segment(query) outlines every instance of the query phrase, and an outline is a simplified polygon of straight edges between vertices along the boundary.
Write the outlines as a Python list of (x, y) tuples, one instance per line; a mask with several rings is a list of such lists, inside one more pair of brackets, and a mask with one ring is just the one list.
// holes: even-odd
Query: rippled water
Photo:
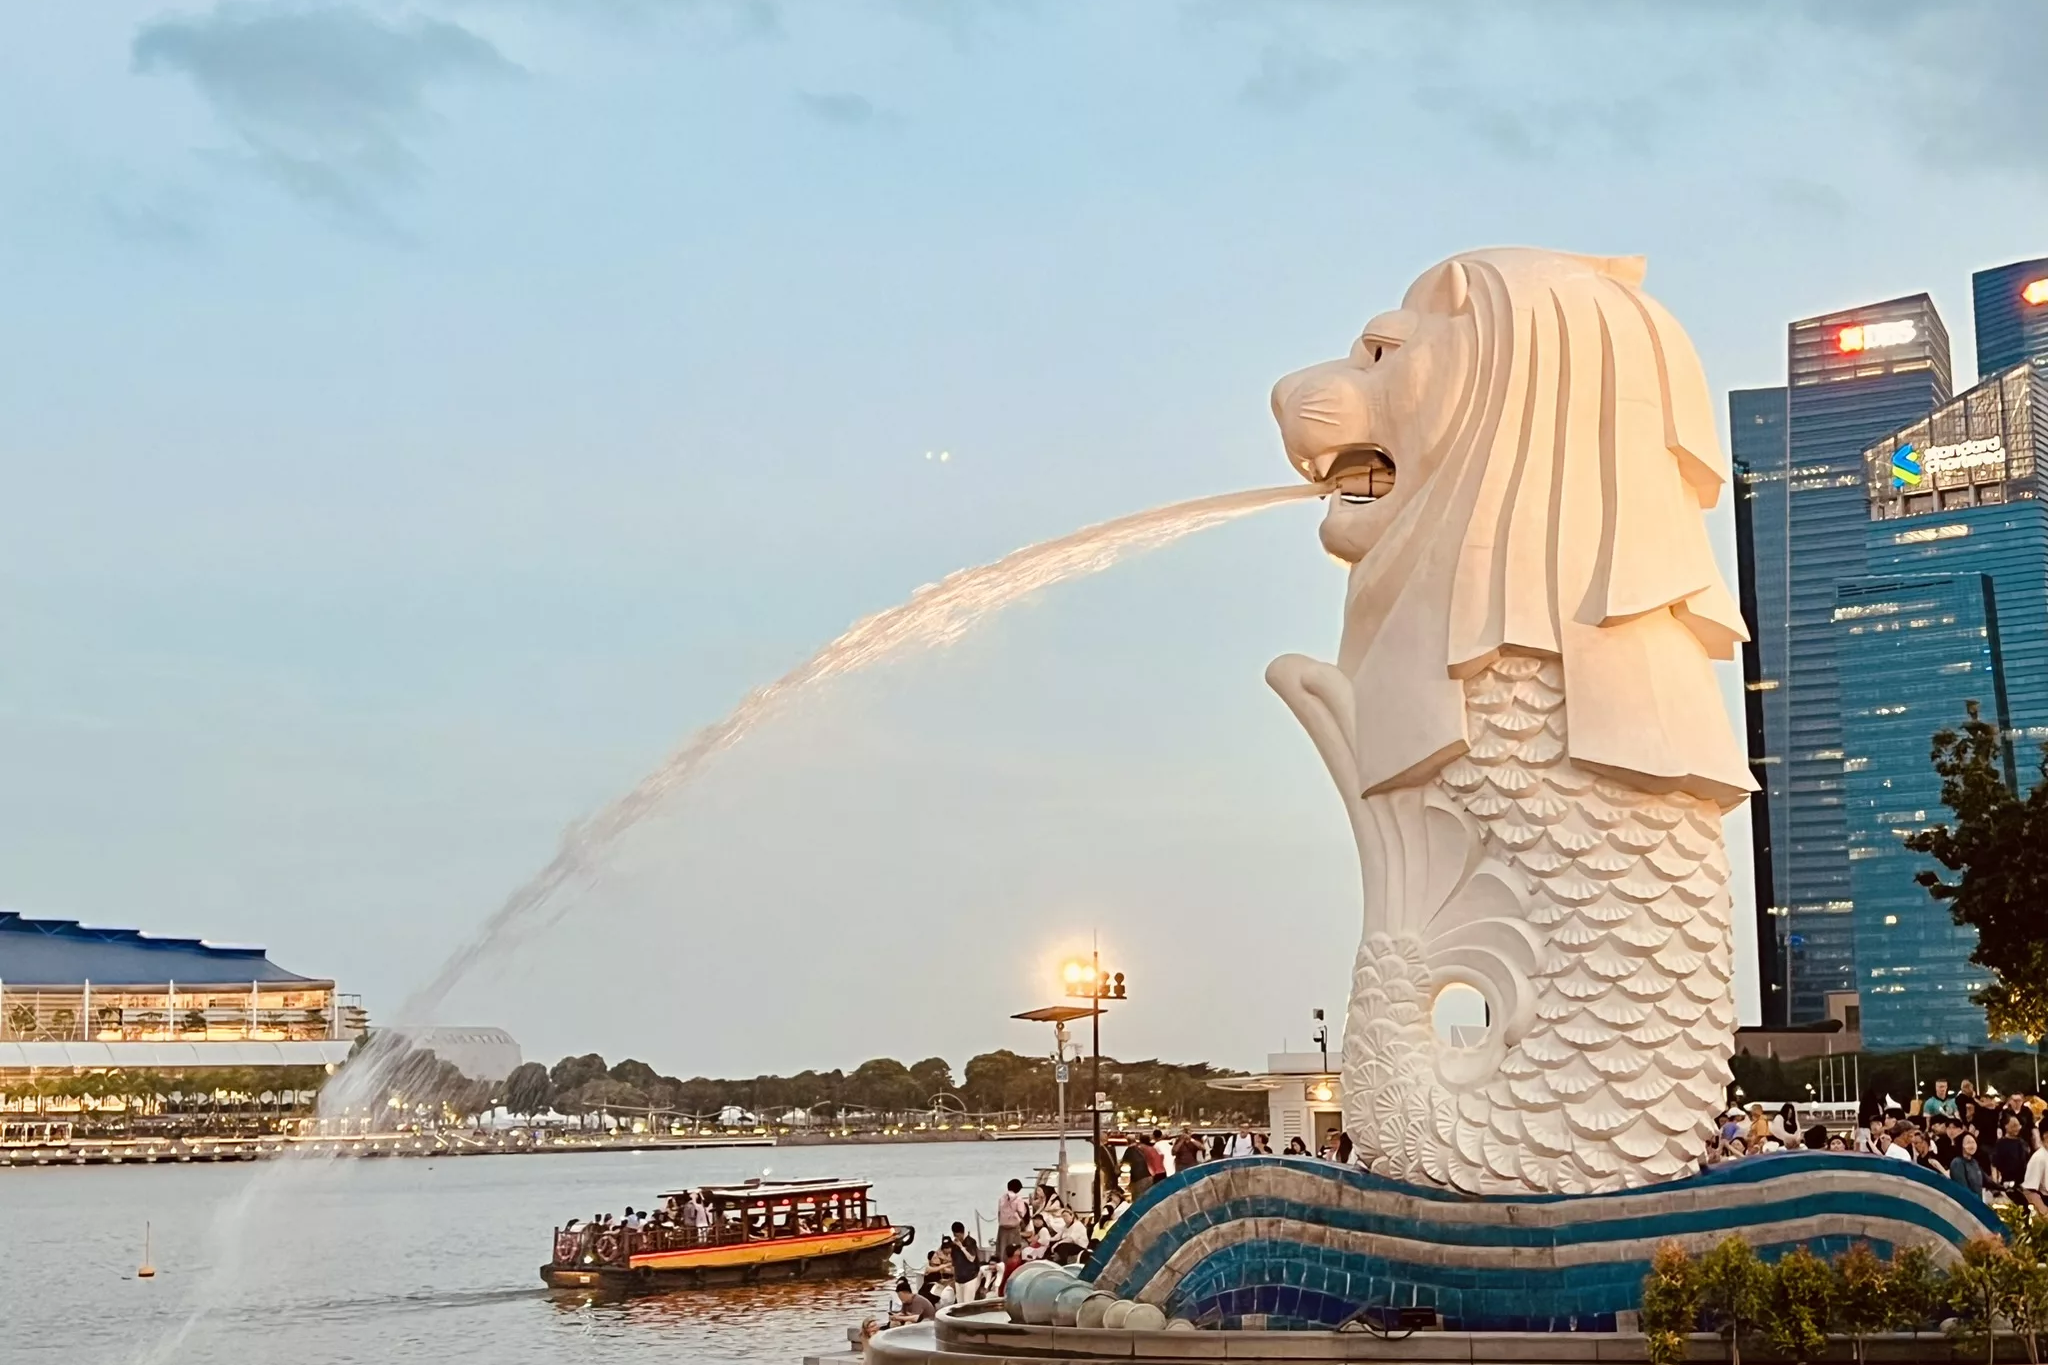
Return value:
[[(243, 1165), (0, 1170), (0, 1358), (12, 1362), (131, 1362), (148, 1357), (189, 1318), (201, 1295), (221, 1295), (169, 1359), (223, 1364), (477, 1360), (493, 1362), (797, 1362), (807, 1353), (843, 1345), (845, 1328), (887, 1308), (889, 1280), (838, 1281), (696, 1291), (611, 1303), (546, 1292), (537, 1281), (552, 1226), (569, 1216), (645, 1205), (663, 1190), (759, 1175), (765, 1167), (778, 1177), (857, 1175), (873, 1179), (879, 1209), (917, 1227), (917, 1262), (952, 1220), (989, 1222), (1002, 1182), (1053, 1162), (1054, 1144), (1034, 1141), (827, 1147), (308, 1163), (289, 1180)], [(135, 1280), (145, 1218), (153, 1224), (157, 1279)], [(253, 1188), (248, 1216), (220, 1221), (219, 1213)], [(220, 1226), (236, 1229), (231, 1244), (215, 1241)]]

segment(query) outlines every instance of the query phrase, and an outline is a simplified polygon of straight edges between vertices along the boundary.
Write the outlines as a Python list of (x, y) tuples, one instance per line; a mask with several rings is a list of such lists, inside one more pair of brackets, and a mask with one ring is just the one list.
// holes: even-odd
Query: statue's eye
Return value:
[(1383, 347), (1376, 344), (1373, 348), (1373, 357), (1376, 363), (1381, 359), (1383, 352)]

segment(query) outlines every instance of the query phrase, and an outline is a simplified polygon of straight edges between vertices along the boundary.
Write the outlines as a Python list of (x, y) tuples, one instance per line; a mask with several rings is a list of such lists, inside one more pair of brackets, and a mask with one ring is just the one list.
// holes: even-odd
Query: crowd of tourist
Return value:
[[(1139, 1132), (1120, 1143), (1112, 1138), (1097, 1155), (1098, 1168), (1111, 1172), (1121, 1194), (1134, 1200), (1160, 1180), (1179, 1171), (1207, 1162), (1232, 1157), (1274, 1155), (1268, 1135), (1244, 1126), (1235, 1135), (1219, 1132), (1205, 1139), (1184, 1125), (1177, 1137), (1169, 1138), (1163, 1129), (1154, 1128), (1148, 1136)], [(1311, 1157), (1349, 1165), (1354, 1147), (1348, 1135), (1335, 1132), (1326, 1143), (1313, 1151), (1300, 1135), (1289, 1139), (1281, 1155)]]
[(1765, 1153), (1798, 1150), (1856, 1152), (1913, 1163), (1947, 1177), (1987, 1201), (2023, 1201), (2048, 1214), (2048, 1145), (2044, 1145), (2048, 1099), (2016, 1090), (2002, 1097), (1979, 1094), (1968, 1080), (1952, 1093), (1947, 1080), (1936, 1080), (1931, 1094), (1904, 1105), (1883, 1096), (1868, 1096), (1859, 1107), (1853, 1128), (1831, 1130), (1824, 1124), (1802, 1124), (1796, 1106), (1786, 1102), (1774, 1114), (1758, 1103), (1723, 1114), (1718, 1134), (1705, 1153), (1704, 1164), (1713, 1165)]
[[(1108, 1180), (1100, 1211), (1092, 1218), (1084, 1211), (1070, 1210), (1049, 1185), (1027, 1192), (1021, 1181), (1012, 1179), (997, 1200), (994, 1233), (986, 1247), (958, 1221), (926, 1257), (920, 1274), (899, 1279), (888, 1326), (925, 1320), (940, 1306), (998, 1295), (1006, 1279), (1021, 1265), (1041, 1258), (1068, 1265), (1082, 1259), (1133, 1201), (1169, 1175), (1208, 1162), (1232, 1157), (1274, 1154), (1268, 1135), (1248, 1128), (1203, 1137), (1184, 1125), (1175, 1137), (1159, 1129), (1106, 1139), (1097, 1152), (1097, 1167)], [(1291, 1139), (1282, 1154), (1348, 1163), (1353, 1156), (1350, 1137), (1337, 1133), (1314, 1153), (1301, 1137)]]

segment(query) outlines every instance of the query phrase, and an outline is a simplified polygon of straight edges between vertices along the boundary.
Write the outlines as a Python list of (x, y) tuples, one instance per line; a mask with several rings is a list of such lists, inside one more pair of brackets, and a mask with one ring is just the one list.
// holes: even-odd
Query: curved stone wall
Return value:
[(1434, 1306), (1451, 1329), (1490, 1331), (1614, 1330), (1618, 1314), (1635, 1311), (1655, 1247), (1673, 1239), (1698, 1254), (1735, 1232), (1769, 1258), (1799, 1244), (1828, 1257), (1862, 1239), (1883, 1255), (1898, 1245), (1926, 1245), (1946, 1260), (1965, 1239), (2003, 1231), (1989, 1209), (1932, 1172), (1876, 1157), (1817, 1152), (1751, 1157), (1690, 1178), (1612, 1194), (1470, 1197), (1308, 1159), (1246, 1158), (1204, 1164), (1159, 1183), (1123, 1217), (1082, 1273), (1099, 1288), (1207, 1326), (1326, 1330), (1371, 1307)]

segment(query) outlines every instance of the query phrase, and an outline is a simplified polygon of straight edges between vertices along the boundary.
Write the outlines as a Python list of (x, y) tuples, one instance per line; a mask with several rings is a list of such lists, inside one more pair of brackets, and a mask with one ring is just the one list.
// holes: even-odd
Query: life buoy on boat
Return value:
[(608, 1232), (599, 1236), (596, 1242), (596, 1255), (600, 1261), (609, 1262), (617, 1259), (619, 1251), (619, 1239), (617, 1234)]
[(574, 1262), (577, 1250), (578, 1240), (574, 1234), (562, 1234), (555, 1239), (555, 1263), (559, 1265), (567, 1265)]

